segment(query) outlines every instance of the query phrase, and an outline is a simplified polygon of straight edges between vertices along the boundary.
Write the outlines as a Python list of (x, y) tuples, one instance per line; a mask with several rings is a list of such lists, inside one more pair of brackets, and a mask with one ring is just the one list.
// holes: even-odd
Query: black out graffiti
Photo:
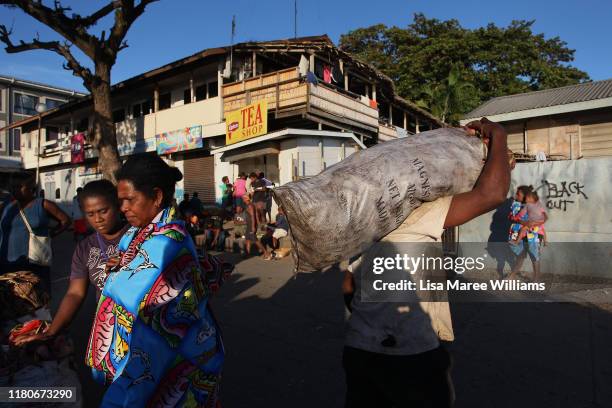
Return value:
[(556, 183), (545, 180), (543, 182), (547, 188), (546, 205), (548, 209), (558, 209), (564, 212), (581, 197), (588, 200), (588, 196), (584, 191), (585, 186), (576, 181), (563, 181)]

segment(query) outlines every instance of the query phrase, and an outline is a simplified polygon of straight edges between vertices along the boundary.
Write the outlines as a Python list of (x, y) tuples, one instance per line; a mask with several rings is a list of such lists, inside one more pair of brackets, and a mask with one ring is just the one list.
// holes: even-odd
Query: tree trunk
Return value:
[(103, 62), (97, 62), (95, 69), (95, 79), (91, 85), (94, 113), (93, 130), (93, 139), (90, 138), (94, 148), (98, 150), (98, 165), (102, 173), (104, 178), (115, 182), (115, 173), (119, 168), (121, 164), (119, 158), (115, 127), (112, 116), (111, 93), (110, 75), (111, 65)]

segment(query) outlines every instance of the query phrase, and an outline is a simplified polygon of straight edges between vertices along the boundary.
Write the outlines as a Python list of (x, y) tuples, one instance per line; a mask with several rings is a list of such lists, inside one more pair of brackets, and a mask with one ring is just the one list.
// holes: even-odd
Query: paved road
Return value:
[[(236, 259), (237, 267), (232, 279), (212, 302), (223, 328), (227, 354), (222, 387), (224, 408), (250, 407), (343, 407), (344, 377), (341, 365), (342, 340), (345, 312), (339, 290), (341, 275), (338, 271), (300, 275), (292, 279), (292, 260), (269, 261)], [(576, 304), (546, 303), (519, 304), (515, 303), (462, 303), (452, 305), (456, 340), (450, 347), (454, 358), (453, 378), (455, 382), (458, 408), (489, 407), (508, 408), (546, 407), (565, 408), (612, 407), (612, 308), (608, 305), (596, 308)], [(62, 260), (53, 270), (56, 303), (65, 289), (72, 243), (65, 237), (56, 243), (56, 259)], [(93, 291), (72, 327), (81, 362), (89, 331), (94, 305)], [(87, 406), (94, 406), (102, 394), (101, 388), (90, 381), (88, 370), (79, 365)]]

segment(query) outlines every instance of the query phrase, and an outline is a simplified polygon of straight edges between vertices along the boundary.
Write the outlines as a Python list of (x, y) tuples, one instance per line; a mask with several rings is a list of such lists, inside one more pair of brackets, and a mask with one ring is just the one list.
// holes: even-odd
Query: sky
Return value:
[[(359, 28), (381, 23), (391, 26), (403, 27), (411, 23), (414, 12), (422, 12), (428, 17), (442, 20), (456, 18), (464, 27), (473, 28), (492, 22), (502, 27), (517, 19), (535, 20), (534, 33), (544, 33), (546, 38), (559, 37), (576, 51), (573, 65), (589, 74), (593, 80), (612, 79), (612, 0), (508, 0), (504, 1), (464, 0), (298, 0), (297, 35), (302, 36), (326, 34), (337, 44), (341, 34)], [(230, 44), (232, 15), (236, 15), (236, 31), (235, 42), (289, 38), (294, 36), (294, 0), (161, 0), (148, 6), (147, 11), (133, 26), (127, 36), (128, 48), (121, 51), (112, 73), (112, 82), (116, 83), (207, 48)], [(47, 83), (71, 89), (84, 90), (81, 80), (62, 68), (63, 58), (48, 51), (39, 50), (16, 54), (8, 54), (0, 48), (0, 74)], [(29, 41), (38, 33), (42, 41), (58, 39), (56, 34), (20, 11), (0, 6), (0, 23), (13, 28), (12, 42)], [(74, 12), (86, 15), (111, 0), (62, 0), (63, 5), (72, 7)], [(113, 24), (110, 15), (93, 29), (99, 31)], [(76, 52), (82, 61), (86, 58)]]

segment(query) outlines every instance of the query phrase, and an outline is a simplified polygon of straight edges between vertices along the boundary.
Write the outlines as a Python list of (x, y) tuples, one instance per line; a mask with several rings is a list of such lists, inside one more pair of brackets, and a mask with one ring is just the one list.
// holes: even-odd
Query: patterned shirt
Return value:
[[(510, 227), (508, 241), (514, 240), (518, 238), (521, 227), (520, 221), (527, 221), (528, 217), (527, 212), (522, 210), (524, 206), (520, 201), (514, 200), (511, 205), (510, 213), (508, 218), (513, 222)], [(541, 228), (537, 226), (529, 229), (527, 236), (528, 242), (532, 242), (539, 243), (539, 236), (538, 232)]]
[(115, 239), (111, 240), (107, 240), (100, 235), (99, 238), (97, 233), (93, 233), (78, 243), (73, 255), (70, 279), (89, 278), (90, 282), (96, 289), (98, 299), (104, 286), (107, 276), (105, 272), (106, 264), (107, 260), (116, 253), (118, 244), (129, 225), (126, 225)]

